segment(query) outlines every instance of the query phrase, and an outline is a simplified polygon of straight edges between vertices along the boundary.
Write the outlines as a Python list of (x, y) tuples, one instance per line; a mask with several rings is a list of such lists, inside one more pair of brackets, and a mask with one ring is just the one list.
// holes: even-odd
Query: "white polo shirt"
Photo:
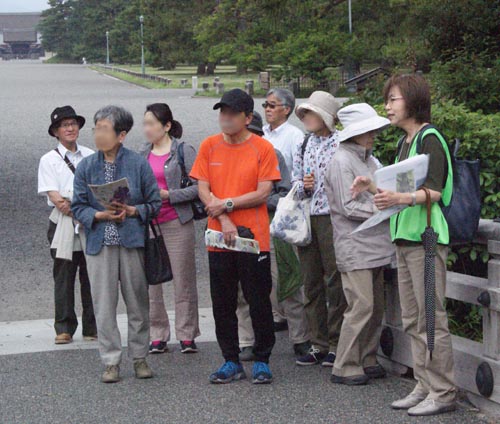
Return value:
[(298, 128), (287, 121), (272, 131), (269, 124), (263, 127), (264, 134), (264, 138), (270, 142), (271, 142), (275, 149), (279, 150), (283, 156), (288, 169), (291, 172), (293, 168), (293, 159), (296, 151), (301, 145), (304, 139), (304, 133)]
[(72, 199), (73, 195), (73, 185), (74, 175), (63, 158), (66, 156), (76, 168), (83, 158), (94, 153), (91, 149), (77, 144), (77, 150), (74, 152), (69, 151), (59, 142), (57, 148), (62, 157), (54, 150), (47, 153), (40, 159), (38, 173), (38, 194), (47, 196), (47, 202), (49, 206), (54, 207), (54, 205), (49, 199), (47, 195), (48, 191), (57, 191), (64, 198)]

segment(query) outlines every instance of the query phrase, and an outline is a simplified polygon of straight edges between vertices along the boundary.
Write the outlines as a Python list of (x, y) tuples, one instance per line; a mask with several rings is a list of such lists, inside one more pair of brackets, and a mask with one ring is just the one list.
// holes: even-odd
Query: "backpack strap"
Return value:
[[(435, 134), (442, 145), (446, 156), (449, 160), (448, 165), (453, 170), (454, 157), (456, 156), (460, 144), (459, 139), (455, 140), (455, 144), (453, 154), (450, 152), (449, 147), (441, 133), (434, 125), (428, 124), (422, 128), (419, 132), (417, 136), (416, 144), (416, 150), (417, 154), (422, 154), (422, 146), (423, 140), (427, 134)], [(441, 208), (446, 207), (442, 198), (442, 196), (438, 203)]]
[(429, 124), (425, 126), (419, 131), (416, 141), (417, 144), (416, 149), (417, 154), (421, 154), (422, 150), (422, 144), (424, 136), (424, 135), (427, 131), (432, 129), (436, 131), (437, 132), (439, 132), (435, 126), (431, 124)]

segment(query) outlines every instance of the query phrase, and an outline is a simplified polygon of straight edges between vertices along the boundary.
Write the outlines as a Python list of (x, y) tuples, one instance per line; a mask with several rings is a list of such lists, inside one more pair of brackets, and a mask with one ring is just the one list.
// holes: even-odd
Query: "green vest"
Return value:
[[(414, 205), (406, 208), (390, 218), (390, 223), (391, 237), (393, 241), (400, 239), (415, 242), (421, 242), (421, 235), (424, 231), (427, 225), (427, 210), (425, 205)], [(451, 200), (453, 185), (453, 172), (451, 159), (448, 147), (443, 137), (436, 128), (432, 127), (423, 130), (420, 140), (431, 134), (435, 135), (442, 144), (444, 150), (448, 161), (448, 174), (441, 198), (441, 202), (444, 206), (448, 206)], [(439, 203), (432, 203), (431, 214), (431, 224), (435, 231), (439, 234), (438, 243), (445, 245), (449, 244), (449, 236), (448, 225), (442, 211)], [(408, 158), (412, 157), (417, 155), (417, 140), (420, 136), (417, 134), (412, 142), (409, 153)], [(397, 156), (396, 163), (400, 160)]]

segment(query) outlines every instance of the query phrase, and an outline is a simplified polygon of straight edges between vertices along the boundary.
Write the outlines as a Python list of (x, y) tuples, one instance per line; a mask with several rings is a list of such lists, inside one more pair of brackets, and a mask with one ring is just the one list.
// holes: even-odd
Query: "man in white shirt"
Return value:
[(48, 205), (53, 208), (49, 220), (48, 240), (51, 245), (51, 254), (54, 260), (53, 266), (55, 306), (55, 318), (56, 344), (66, 344), (71, 342), (78, 325), (74, 304), (74, 289), (77, 271), (79, 275), (83, 313), (82, 320), (83, 335), (85, 340), (94, 340), (98, 337), (92, 302), (90, 287), (85, 260), (78, 234), (78, 228), (73, 221), (70, 207), (73, 194), (73, 186), (74, 172), (80, 161), (85, 157), (94, 153), (91, 149), (78, 145), (77, 141), (81, 127), (85, 124), (85, 119), (77, 114), (71, 106), (64, 106), (55, 109), (51, 115), (51, 124), (48, 131), (51, 136), (56, 138), (59, 142), (56, 148), (45, 154), (40, 160), (38, 174), (38, 194), (46, 196)]
[[(263, 128), (264, 138), (272, 143), (275, 148), (282, 154), (289, 172), (293, 170), (293, 159), (297, 150), (301, 148), (304, 138), (303, 132), (298, 128), (288, 122), (289, 116), (293, 113), (295, 106), (295, 98), (292, 92), (286, 89), (275, 88), (268, 91), (265, 102), (263, 106), (267, 123)], [(299, 358), (310, 346), (310, 337), (304, 307), (304, 289), (302, 285), (295, 290), (286, 298), (279, 303), (278, 298), (278, 278), (273, 278), (273, 289), (271, 295), (271, 300), (273, 308), (275, 331), (289, 329), (289, 337), (294, 346), (295, 353)], [(277, 243), (273, 243), (275, 248), (272, 252), (276, 258), (278, 270), (289, 276), (288, 283), (294, 280), (299, 269), (298, 258), (280, 251), (292, 247), (280, 244), (276, 250)], [(297, 261), (293, 265), (289, 261), (293, 258)], [(280, 259), (284, 257), (288, 260)]]
[(278, 88), (274, 88), (269, 91), (266, 96), (266, 100), (263, 106), (267, 123), (263, 128), (264, 134), (264, 138), (272, 143), (275, 148), (280, 151), (284, 158), (289, 172), (293, 170), (293, 158), (296, 151), (301, 146), (304, 139), (304, 134), (300, 129), (288, 122), (289, 116), (293, 113), (295, 106), (295, 98), (292, 92), (286, 89)]

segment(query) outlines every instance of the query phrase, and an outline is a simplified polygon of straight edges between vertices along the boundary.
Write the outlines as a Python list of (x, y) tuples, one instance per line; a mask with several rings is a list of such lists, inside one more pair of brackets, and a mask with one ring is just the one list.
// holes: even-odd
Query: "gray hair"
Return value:
[(120, 106), (112, 105), (107, 106), (103, 107), (96, 112), (94, 116), (94, 124), (101, 120), (105, 119), (110, 121), (113, 125), (114, 130), (117, 135), (124, 131), (127, 133), (130, 131), (134, 123), (132, 114), (127, 110)]
[(295, 96), (290, 90), (282, 88), (272, 88), (267, 92), (266, 97), (273, 95), (285, 106), (290, 108), (290, 112), (287, 115), (288, 118), (293, 112), (295, 107)]

